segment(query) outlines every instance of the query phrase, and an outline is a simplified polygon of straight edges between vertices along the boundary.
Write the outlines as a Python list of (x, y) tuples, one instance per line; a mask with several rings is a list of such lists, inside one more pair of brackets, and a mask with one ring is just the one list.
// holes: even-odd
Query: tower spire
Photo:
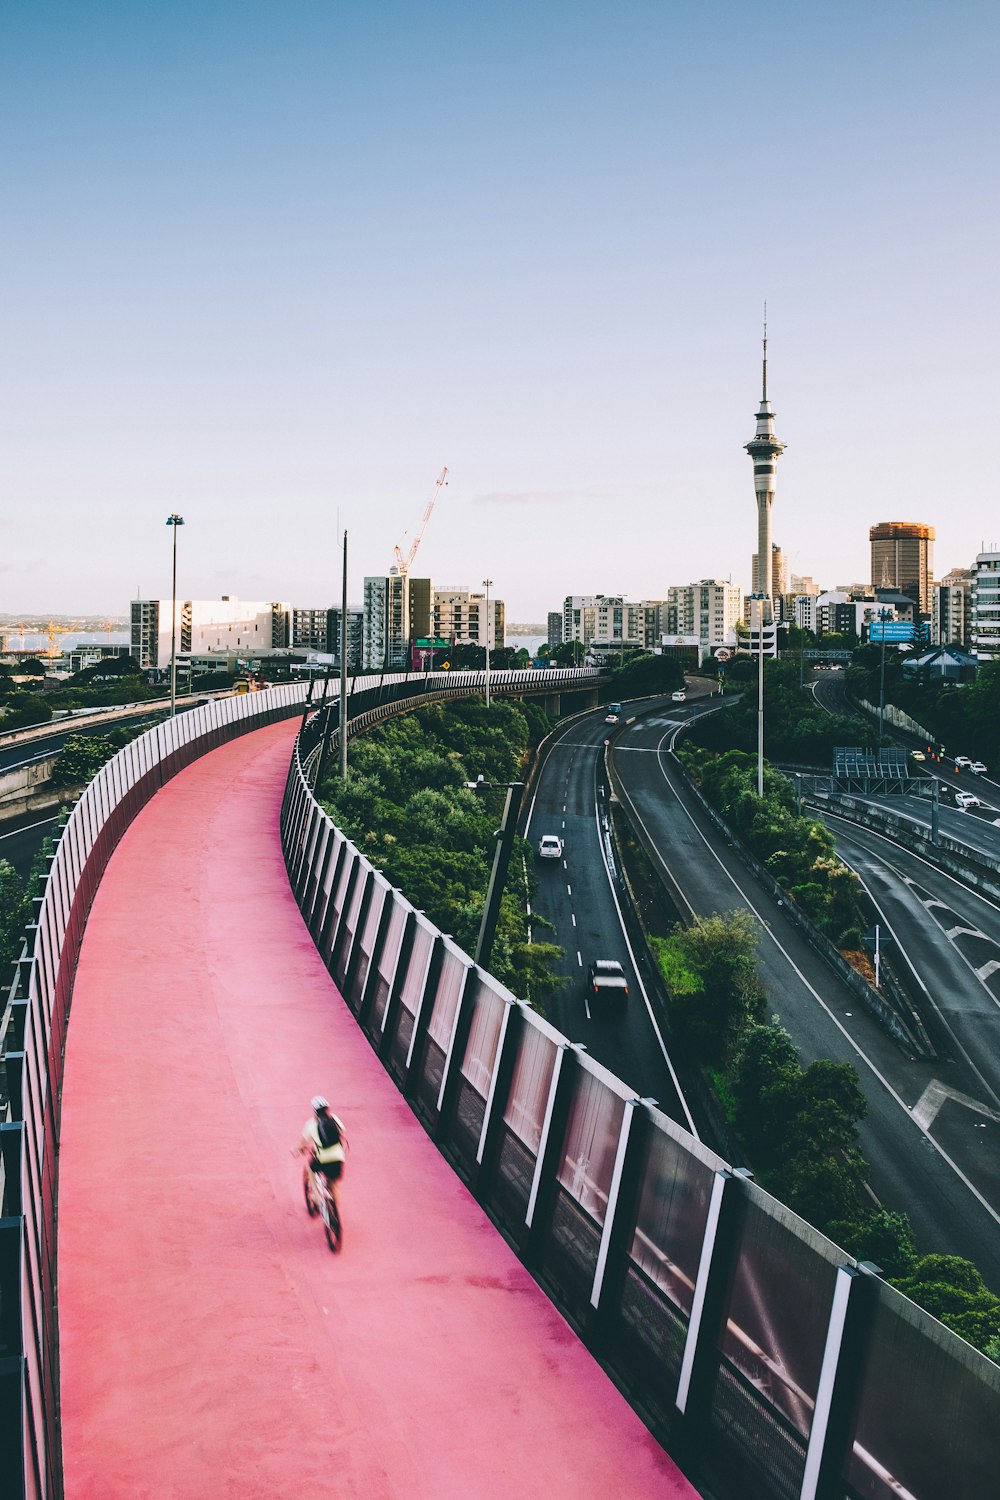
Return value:
[(763, 371), (762, 402), (766, 403), (767, 399), (767, 305), (765, 299), (764, 306), (763, 329)]

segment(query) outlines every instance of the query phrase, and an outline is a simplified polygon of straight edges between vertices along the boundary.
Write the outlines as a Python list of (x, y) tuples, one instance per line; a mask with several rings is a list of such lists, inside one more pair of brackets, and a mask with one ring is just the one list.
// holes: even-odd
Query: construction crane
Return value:
[(434, 508), (440, 490), (447, 482), (448, 469), (446, 465), (436, 480), (432, 494), (423, 516), (419, 529), (405, 558), (399, 545), (395, 545), (394, 552), (395, 568), (402, 575), (407, 573), (413, 561), (421, 542), (428, 521)]

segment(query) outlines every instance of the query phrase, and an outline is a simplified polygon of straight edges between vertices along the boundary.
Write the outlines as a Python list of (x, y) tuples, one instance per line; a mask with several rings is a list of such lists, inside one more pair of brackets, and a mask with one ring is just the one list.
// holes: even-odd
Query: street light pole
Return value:
[(886, 621), (891, 618), (891, 611), (881, 610), (878, 617), (881, 622), (881, 648), (880, 681), (879, 724), (879, 744), (881, 748), (882, 737), (883, 739), (885, 694), (885, 635)]
[(493, 585), (493, 580), (489, 578), (483, 580), (483, 584), (486, 590), (486, 630), (485, 635), (486, 655), (485, 659), (486, 697), (486, 708), (490, 708), (490, 626), (491, 622), (490, 615), (490, 589)]
[(501, 824), (496, 834), (496, 849), (474, 957), (475, 963), (485, 971), (489, 969), (500, 908), (524, 790), (524, 783), (497, 784), (488, 782), (480, 776), (476, 782), (467, 784), (470, 788), (481, 792), (497, 786), (505, 786), (507, 793)]
[(183, 517), (173, 512), (167, 519), (166, 524), (173, 528), (172, 553), (172, 607), (171, 630), (171, 688), (170, 692), (171, 708), (171, 717), (176, 715), (176, 607), (177, 585), (177, 528), (185, 523)]
[(763, 594), (754, 594), (750, 596), (752, 606), (751, 613), (751, 629), (753, 624), (753, 616), (756, 611), (757, 618), (758, 646), (758, 747), (757, 796), (763, 800), (764, 734), (764, 645), (763, 640), (764, 618), (764, 604), (767, 596)]

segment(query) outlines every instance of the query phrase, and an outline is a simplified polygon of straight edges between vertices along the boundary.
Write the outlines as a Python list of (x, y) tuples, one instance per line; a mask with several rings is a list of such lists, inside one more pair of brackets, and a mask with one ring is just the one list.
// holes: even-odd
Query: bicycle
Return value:
[(332, 1253), (338, 1253), (342, 1247), (343, 1237), (343, 1228), (338, 1206), (331, 1192), (328, 1180), (324, 1174), (310, 1171), (304, 1187), (304, 1195), (307, 1212), (311, 1218), (318, 1216), (322, 1218), (328, 1246)]

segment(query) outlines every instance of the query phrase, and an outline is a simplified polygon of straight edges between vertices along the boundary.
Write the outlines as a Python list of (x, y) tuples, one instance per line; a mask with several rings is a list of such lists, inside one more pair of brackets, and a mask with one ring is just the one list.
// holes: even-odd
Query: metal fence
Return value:
[[(58, 1411), (58, 1355), (55, 1315), (56, 1250), (55, 1221), (58, 1114), (64, 1042), (73, 981), (85, 923), (96, 890), (115, 845), (140, 809), (166, 781), (197, 757), (240, 734), (305, 711), (307, 688), (297, 683), (243, 696), (214, 700), (152, 728), (115, 755), (92, 780), (73, 809), (52, 854), (43, 895), (36, 901), (0, 1023), (3, 1092), (0, 1107), (0, 1495), (34, 1500), (60, 1500), (62, 1482)], [(483, 672), (417, 675), (391, 674), (354, 679), (351, 684), (351, 715), (482, 691)], [(374, 952), (368, 920), (371, 898), (366, 890), (364, 908), (338, 906), (344, 920), (326, 927), (324, 953), (336, 973), (364, 974), (364, 943)], [(491, 672), (491, 689), (500, 695), (594, 689), (600, 674), (586, 671)], [(326, 917), (330, 890), (313, 890), (310, 897)], [(323, 727), (324, 714), (313, 712), (311, 732), (315, 738)], [(351, 921), (360, 929), (357, 943), (346, 938)], [(381, 950), (372, 974), (381, 974)], [(414, 974), (407, 997), (420, 981)]]
[(667, 1448), (719, 1500), (907, 1500), (977, 1500), (996, 1491), (1000, 1464), (1000, 1369), (847, 1255), (627, 1087), (477, 966), (385, 880), (315, 802), (304, 767), (310, 748), (308, 735), (295, 751), (282, 808), (282, 838), (290, 881), (311, 933), (346, 1002), (414, 1111), (516, 1250)]

